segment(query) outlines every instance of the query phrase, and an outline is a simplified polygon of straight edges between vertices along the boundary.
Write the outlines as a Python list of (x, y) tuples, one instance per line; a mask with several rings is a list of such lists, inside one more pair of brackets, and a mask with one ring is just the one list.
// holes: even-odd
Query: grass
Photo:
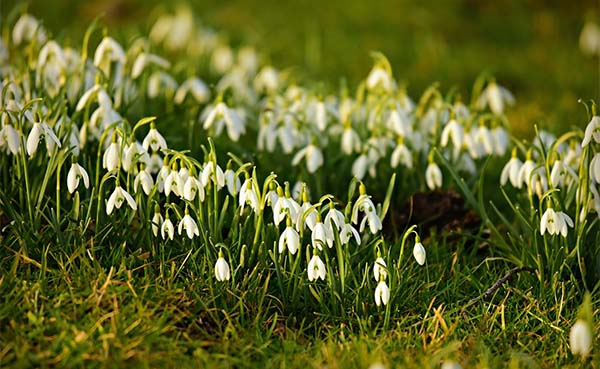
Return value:
[[(457, 192), (460, 214), (451, 219), (447, 207), (435, 214), (437, 204), (425, 186), (426, 155), (416, 155), (416, 169), (401, 171), (380, 163), (377, 176), (363, 180), (375, 202), (391, 205), (381, 235), (364, 235), (362, 247), (335, 248), (321, 253), (328, 266), (328, 279), (309, 283), (294, 266), (311, 256), (309, 245), (301, 245), (296, 258), (275, 253), (280, 228), (247, 210), (239, 213), (235, 199), (208, 185), (205, 203), (136, 194), (138, 212), (123, 209), (109, 217), (102, 207), (117, 181), (130, 191), (134, 175), (100, 169), (101, 144), (93, 142), (77, 158), (64, 149), (50, 159), (39, 153), (31, 158), (0, 153), (0, 367), (163, 367), (368, 368), (377, 361), (390, 368), (437, 368), (452, 359), (466, 368), (600, 368), (600, 357), (594, 349), (590, 358), (572, 355), (568, 335), (589, 289), (595, 316), (598, 309), (598, 219), (579, 222), (566, 239), (540, 235), (538, 225), (547, 200), (577, 216), (582, 206), (573, 189), (549, 190), (543, 197), (499, 188), (499, 175), (508, 155), (477, 161), (478, 176), (467, 177), (444, 158), (449, 150), (435, 149), (431, 155), (444, 171), (444, 186)], [(444, 92), (454, 84), (465, 98), (482, 68), (494, 71), (498, 81), (516, 93), (518, 103), (507, 115), (517, 139), (532, 134), (532, 121), (562, 132), (590, 121), (576, 99), (597, 96), (597, 60), (584, 59), (575, 44), (584, 17), (565, 3), (553, 8), (507, 0), (489, 4), (450, 2), (430, 6), (412, 2), (351, 3), (211, 2), (192, 5), (208, 24), (226, 29), (225, 38), (234, 45), (253, 42), (276, 67), (293, 66), (291, 74), (318, 93), (333, 91), (345, 75), (351, 92), (370, 69), (369, 49), (379, 49), (389, 56), (396, 77), (407, 82), (412, 96), (418, 97), (433, 81), (440, 81)], [(222, 135), (207, 142), (207, 131), (191, 123), (201, 109), (195, 105), (174, 106), (168, 99), (151, 100), (143, 96), (124, 111), (128, 122), (154, 115), (171, 148), (190, 152), (169, 152), (172, 158), (209, 158), (217, 153), (221, 166), (224, 159), (256, 165), (256, 173), (246, 167), (248, 177), (264, 180), (274, 170), (280, 182), (303, 179), (316, 196), (330, 193), (342, 207), (356, 200), (357, 184), (351, 181), (352, 162), (340, 153), (337, 140), (323, 148), (327, 164), (316, 174), (290, 164), (293, 155), (255, 151), (257, 129), (249, 123), (248, 134), (235, 143)], [(41, 18), (57, 38), (78, 46), (88, 22), (103, 10), (109, 12), (102, 22), (128, 47), (134, 34), (147, 34), (154, 5), (134, 0), (96, 4), (32, 2), (28, 9)], [(153, 206), (170, 209), (172, 218), (190, 208), (200, 224), (200, 238), (163, 242), (150, 233)], [(415, 220), (406, 200), (416, 193), (425, 196), (426, 205), (416, 210), (426, 213), (418, 227), (428, 260), (422, 268), (411, 259), (412, 235), (404, 251), (405, 217)], [(378, 309), (373, 301), (372, 263), (380, 252), (389, 263), (390, 305)], [(65, 176), (72, 157), (88, 169), (93, 186), (72, 195), (55, 186)], [(62, 114), (87, 122), (91, 109), (76, 112), (72, 103), (41, 93), (55, 121)], [(219, 250), (225, 250), (234, 277), (224, 283), (214, 279), (214, 264)], [(168, 55), (179, 58), (173, 72), (180, 78), (196, 67), (183, 55)], [(511, 268), (525, 265), (534, 269), (516, 274), (484, 295)], [(477, 213), (474, 227), (467, 227), (462, 202)], [(550, 167), (554, 148), (539, 149), (543, 166)], [(118, 128), (141, 141), (148, 122), (135, 135), (129, 122)], [(13, 4), (1, 3), (1, 27), (7, 27), (6, 15)], [(515, 140), (523, 159), (532, 142)], [(249, 106), (249, 120), (256, 121), (262, 109)], [(597, 148), (594, 143), (579, 156), (591, 158)], [(442, 189), (434, 193), (444, 202), (452, 196)], [(588, 181), (587, 166), (579, 172), (582, 183)], [(97, 45), (102, 32), (93, 33), (90, 45)], [(13, 63), (29, 72), (22, 58)], [(219, 77), (207, 73), (213, 88)], [(69, 26), (62, 24), (65, 17), (77, 19)], [(22, 117), (15, 126), (25, 129), (27, 123)], [(224, 101), (238, 103), (235, 93)], [(323, 200), (321, 211), (324, 215), (329, 200)], [(426, 227), (440, 221), (441, 227)]]

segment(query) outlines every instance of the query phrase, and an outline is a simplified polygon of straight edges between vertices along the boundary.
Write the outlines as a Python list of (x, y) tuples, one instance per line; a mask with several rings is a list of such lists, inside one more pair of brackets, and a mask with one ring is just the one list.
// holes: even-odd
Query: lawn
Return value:
[(211, 1), (175, 4), (134, 0), (85, 2), (63, 1), (0, 2), (0, 126), (0, 367), (359, 368), (600, 368), (597, 350), (600, 267), (600, 118), (595, 105), (600, 93), (599, 46), (594, 56), (579, 45), (583, 27), (599, 21), (596, 2), (546, 4), (540, 1), (447, 1), (423, 4), (417, 1), (345, 2)]

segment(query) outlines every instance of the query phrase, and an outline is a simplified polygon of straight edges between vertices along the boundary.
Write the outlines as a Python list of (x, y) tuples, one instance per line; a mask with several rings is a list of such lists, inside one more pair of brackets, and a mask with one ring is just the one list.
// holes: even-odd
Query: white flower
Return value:
[(149, 76), (148, 81), (147, 94), (149, 98), (153, 99), (159, 96), (170, 96), (175, 92), (178, 87), (176, 80), (169, 74), (165, 72), (161, 71), (155, 71)]
[(18, 131), (11, 125), (5, 124), (2, 128), (0, 136), (0, 142), (4, 139), (9, 150), (13, 155), (17, 155), (20, 151), (21, 146), (20, 143), (20, 135)]
[(105, 152), (103, 156), (103, 167), (109, 171), (111, 171), (117, 168), (119, 164), (119, 160), (120, 152), (121, 151), (120, 146), (118, 142), (112, 142), (108, 148)]
[(341, 227), (341, 229), (339, 235), (341, 243), (344, 245), (348, 244), (349, 240), (353, 235), (358, 245), (360, 245), (361, 241), (361, 240), (360, 236), (358, 232), (351, 224), (347, 223)]
[(219, 74), (223, 74), (230, 70), (233, 65), (234, 59), (233, 52), (229, 46), (224, 44), (216, 48), (213, 52), (211, 60), (211, 68)]
[(333, 245), (334, 237), (330, 228), (325, 226), (323, 223), (318, 220), (317, 221), (311, 234), (311, 239), (313, 247), (317, 248), (322, 251), (322, 245), (328, 245), (330, 249)]
[(276, 225), (278, 225), (285, 218), (287, 212), (292, 219), (297, 219), (301, 211), (301, 206), (293, 199), (286, 196), (278, 196), (273, 207), (273, 218)]
[(318, 168), (322, 166), (324, 161), (322, 153), (320, 149), (313, 144), (310, 144), (305, 147), (296, 153), (292, 160), (292, 165), (296, 166), (302, 159), (302, 158), (306, 157), (306, 161), (307, 169), (309, 173), (314, 173)]
[(28, 156), (33, 156), (37, 150), (39, 143), (41, 137), (44, 137), (46, 142), (48, 153), (50, 154), (55, 143), (59, 148), (61, 145), (60, 141), (51, 128), (45, 123), (41, 123), (35, 122), (26, 142)]
[(475, 129), (475, 142), (479, 144), (483, 148), (485, 153), (489, 155), (494, 152), (494, 140), (490, 131), (486, 126), (482, 125)]
[(493, 81), (486, 86), (478, 100), (478, 104), (480, 108), (484, 108), (485, 106), (489, 106), (491, 111), (495, 114), (502, 114), (504, 110), (505, 104), (511, 105), (514, 104), (514, 96), (505, 88), (500, 86), (495, 82)]
[(43, 44), (46, 39), (46, 34), (44, 29), (39, 23), (37, 19), (32, 16), (28, 14), (23, 14), (15, 24), (12, 35), (12, 39), (16, 46), (25, 41), (31, 41), (35, 37), (36, 37), (38, 44)]
[(151, 219), (152, 224), (151, 229), (152, 227), (152, 232), (155, 237), (158, 237), (158, 233), (164, 221), (164, 220), (160, 212), (156, 211), (153, 216), (152, 221)]
[(85, 169), (76, 163), (72, 163), (72, 164), (67, 176), (67, 186), (69, 193), (73, 193), (79, 185), (81, 178), (83, 181), (85, 188), (89, 188), (89, 178), (88, 174)]
[(207, 102), (210, 97), (210, 91), (207, 85), (200, 79), (196, 77), (190, 77), (181, 84), (177, 90), (174, 97), (174, 102), (177, 104), (182, 104), (185, 100), (186, 96), (190, 93), (196, 101), (197, 103), (201, 104)]
[(600, 143), (600, 116), (593, 116), (587, 126), (584, 134), (584, 138), (581, 145), (583, 147), (587, 146), (590, 142), (593, 137), (595, 142)]
[(223, 102), (219, 102), (214, 108), (209, 107), (203, 112), (202, 116), (204, 119), (203, 129), (208, 129), (215, 125), (216, 136), (220, 135), (224, 127), (226, 127), (228, 136), (232, 141), (237, 142), (240, 136), (245, 133), (245, 120), (240, 116), (236, 110), (228, 107)]
[(219, 165), (215, 165), (211, 160), (204, 166), (201, 176), (201, 180), (204, 187), (208, 185), (209, 181), (212, 181), (217, 187), (217, 189), (222, 189), (225, 185), (225, 177), (223, 171)]
[(396, 146), (391, 155), (391, 164), (392, 168), (396, 168), (400, 162), (408, 169), (412, 169), (413, 165), (411, 153), (404, 143), (401, 143)]
[(121, 77), (122, 67), (126, 60), (125, 52), (124, 51), (120, 44), (110, 37), (105, 36), (96, 49), (94, 56), (94, 65), (100, 69), (106, 76), (110, 76), (111, 66), (116, 61), (116, 69), (115, 80), (120, 83), (122, 76)]
[(163, 239), (166, 239), (167, 237), (171, 240), (173, 240), (175, 231), (173, 223), (172, 223), (167, 214), (167, 216), (161, 226), (161, 235)]
[(377, 286), (376, 288), (374, 298), (375, 296), (375, 302), (378, 307), (382, 305), (387, 305), (389, 301), (390, 293), (389, 289), (385, 281), (380, 281)]
[(239, 192), (241, 188), (241, 182), (239, 178), (240, 177), (236, 175), (236, 172), (230, 169), (226, 169), (224, 173), (225, 181), (228, 191), (232, 196), (236, 196)]
[(312, 203), (305, 201), (299, 208), (297, 212), (296, 223), (296, 230), (300, 231), (307, 227), (312, 231), (314, 231), (315, 226), (317, 222), (317, 215), (318, 213), (316, 209), (312, 207)]
[(326, 273), (326, 269), (325, 265), (318, 255), (314, 254), (308, 265), (307, 270), (309, 281), (313, 281), (319, 279), (325, 280)]
[(455, 119), (451, 119), (444, 127), (444, 129), (442, 130), (440, 143), (441, 147), (446, 147), (451, 139), (455, 152), (459, 151), (463, 144), (465, 137), (464, 129), (462, 125), (458, 123)]
[(264, 66), (261, 70), (257, 75), (254, 80), (254, 86), (257, 91), (261, 92), (265, 91), (271, 93), (276, 91), (279, 85), (279, 75), (278, 71), (274, 68), (270, 66)]
[(592, 178), (596, 183), (600, 183), (600, 153), (596, 153), (598, 154), (595, 154), (590, 163), (589, 172)]
[(283, 253), (287, 245), (287, 247), (291, 254), (295, 254), (299, 247), (300, 241), (298, 232), (291, 226), (287, 226), (280, 236), (278, 245), (279, 247), (279, 253)]
[(343, 213), (333, 207), (332, 203), (324, 219), (324, 224), (329, 227), (333, 232), (334, 230), (333, 226), (335, 226), (335, 230), (337, 231), (341, 229), (345, 222), (345, 217)]
[(137, 206), (133, 197), (120, 186), (117, 186), (109, 198), (107, 204), (106, 211), (109, 216), (115, 207), (119, 209), (125, 201), (133, 210), (137, 210)]
[(224, 281), (228, 281), (231, 277), (229, 264), (227, 262), (224, 258), (222, 252), (220, 252), (219, 257), (214, 267), (216, 280), (222, 282)]
[(531, 175), (536, 166), (535, 161), (534, 163), (531, 159), (527, 159), (520, 168), (518, 178), (518, 184), (517, 188), (522, 188), (523, 183), (524, 184), (529, 185), (530, 179), (531, 179)]
[(519, 182), (519, 176), (520, 170), (523, 164), (515, 155), (509, 160), (502, 170), (500, 179), (500, 183), (503, 187), (507, 182), (508, 179), (514, 187), (519, 188), (521, 187), (521, 182)]
[(592, 346), (592, 333), (589, 324), (580, 318), (572, 327), (570, 331), (570, 340), (571, 352), (575, 355), (587, 356), (591, 352)]
[[(577, 182), (578, 181), (578, 177), (574, 170), (563, 162), (562, 160), (556, 160), (553, 165), (551, 170), (550, 179), (553, 187), (563, 187), (568, 184), (573, 180)], [(600, 159), (600, 155), (596, 155), (592, 160), (590, 164), (590, 173), (593, 179), (594, 174), (592, 170), (594, 164), (594, 160), (597, 156)], [(598, 173), (600, 174), (600, 164), (599, 160), (596, 160), (596, 165), (599, 169)]]
[(566, 237), (568, 233), (568, 226), (573, 228), (574, 224), (571, 218), (565, 213), (560, 211), (558, 212), (555, 211), (549, 206), (542, 216), (540, 226), (540, 232), (542, 236), (547, 231), (551, 235), (556, 235), (560, 234), (564, 237)]
[(200, 201), (204, 201), (205, 197), (205, 193), (204, 188), (201, 181), (197, 179), (197, 178), (193, 176), (189, 176), (186, 180), (183, 189), (183, 198), (189, 201), (193, 201), (198, 193)]
[(508, 145), (510, 141), (509, 136), (506, 130), (502, 126), (498, 126), (493, 128), (491, 132), (492, 138), (493, 138), (494, 150), (495, 155), (499, 156), (503, 156), (507, 149)]
[(363, 153), (363, 154), (359, 155), (352, 165), (351, 171), (354, 177), (358, 179), (358, 180), (362, 180), (363, 179), (365, 175), (369, 165), (369, 161), (367, 155)]
[(164, 182), (164, 193), (168, 196), (172, 191), (176, 196), (180, 197), (183, 195), (184, 185), (184, 181), (180, 177), (178, 170), (171, 170), (166, 178)]
[(426, 170), (425, 176), (427, 185), (430, 190), (434, 190), (442, 187), (442, 174), (441, 170), (438, 165), (434, 162), (430, 162)]
[(581, 51), (585, 54), (591, 56), (596, 56), (600, 55), (600, 28), (597, 23), (591, 21), (587, 21), (584, 26), (581, 32), (579, 40), (579, 46)]
[(136, 176), (134, 182), (134, 192), (137, 193), (140, 183), (141, 185), (143, 190), (146, 195), (149, 195), (154, 185), (154, 181), (150, 174), (146, 169), (143, 169), (139, 171), (139, 172)]
[(394, 85), (392, 77), (389, 72), (377, 64), (370, 72), (366, 80), (366, 85), (369, 90), (374, 90), (380, 88), (387, 92), (391, 92)]
[(412, 129), (410, 121), (408, 117), (403, 110), (398, 109), (394, 109), (389, 112), (388, 118), (386, 122), (387, 127), (400, 136), (407, 136), (412, 133)]
[(384, 280), (387, 278), (387, 265), (383, 258), (379, 257), (378, 257), (375, 262), (373, 266), (373, 272), (375, 281), (379, 281)]
[(355, 152), (359, 151), (361, 146), (361, 140), (359, 134), (350, 126), (346, 126), (343, 131), (341, 138), (341, 151), (347, 155), (351, 155), (354, 151)]
[(462, 369), (462, 366), (458, 363), (454, 361), (450, 360), (447, 360), (442, 363), (441, 369)]
[(252, 179), (248, 177), (242, 185), (240, 191), (239, 196), (240, 216), (243, 212), (244, 206), (247, 204), (252, 208), (255, 213), (259, 213), (260, 209), (260, 200), (259, 202), (260, 194), (256, 190)]
[(146, 150), (150, 147), (154, 151), (162, 150), (167, 148), (167, 144), (164, 138), (153, 125), (152, 126), (142, 143), (144, 149)]
[(131, 76), (133, 79), (137, 79), (143, 72), (146, 67), (150, 64), (154, 64), (164, 69), (169, 69), (171, 65), (168, 61), (161, 57), (157, 55), (149, 53), (141, 52), (137, 57), (134, 62), (132, 69)]
[(424, 264), (426, 260), (426, 253), (425, 249), (421, 243), (417, 240), (415, 243), (413, 250), (413, 255), (415, 259), (419, 265), (424, 265)]
[(193, 239), (194, 235), (199, 237), (199, 229), (196, 222), (194, 220), (186, 210), (186, 213), (180, 222), (178, 226), (178, 233), (180, 236), (185, 228), (188, 238)]
[(369, 227), (369, 231), (370, 230), (372, 234), (375, 234), (382, 229), (382, 224), (381, 220), (375, 211), (373, 211), (365, 214), (365, 216), (362, 220), (359, 229), (362, 233), (364, 229), (366, 224), (368, 223)]

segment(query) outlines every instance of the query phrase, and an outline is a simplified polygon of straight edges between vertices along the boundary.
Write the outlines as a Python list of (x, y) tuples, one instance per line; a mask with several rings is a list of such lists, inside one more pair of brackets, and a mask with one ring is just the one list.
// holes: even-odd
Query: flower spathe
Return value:
[(113, 192), (109, 198), (107, 202), (106, 208), (106, 212), (109, 216), (112, 213), (114, 208), (120, 209), (122, 205), (125, 201), (133, 210), (137, 210), (137, 206), (132, 196), (119, 185), (118, 185)]

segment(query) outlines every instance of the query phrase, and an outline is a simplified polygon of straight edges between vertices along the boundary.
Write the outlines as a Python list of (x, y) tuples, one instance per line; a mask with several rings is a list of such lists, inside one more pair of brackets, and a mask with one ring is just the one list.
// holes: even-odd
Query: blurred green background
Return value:
[[(560, 131), (587, 124), (585, 109), (576, 101), (580, 98), (597, 100), (600, 93), (600, 71), (598, 58), (586, 56), (579, 50), (579, 36), (586, 20), (598, 21), (599, 1), (498, 0), (494, 1), (430, 1), (408, 0), (351, 1), (207, 0), (188, 2), (202, 22), (224, 33), (233, 44), (248, 43), (255, 45), (278, 68), (292, 67), (301, 76), (314, 81), (325, 81), (329, 87), (337, 87), (343, 77), (352, 86), (367, 74), (372, 62), (369, 55), (370, 50), (380, 50), (390, 59), (396, 78), (408, 85), (410, 95), (416, 98), (433, 82), (439, 82), (443, 92), (454, 86), (467, 96), (476, 77), (483, 71), (489, 71), (516, 95), (517, 105), (508, 113), (517, 136), (531, 134), (534, 124)], [(74, 0), (32, 0), (25, 5), (29, 11), (43, 20), (55, 37), (68, 36), (76, 42), (80, 41), (83, 31), (98, 14), (104, 14), (103, 23), (109, 26), (111, 34), (124, 35), (131, 27), (146, 34), (161, 10), (172, 10), (180, 3), (163, 1), (121, 0), (78, 1)], [(21, 2), (0, 0), (0, 14), (6, 14)]]

